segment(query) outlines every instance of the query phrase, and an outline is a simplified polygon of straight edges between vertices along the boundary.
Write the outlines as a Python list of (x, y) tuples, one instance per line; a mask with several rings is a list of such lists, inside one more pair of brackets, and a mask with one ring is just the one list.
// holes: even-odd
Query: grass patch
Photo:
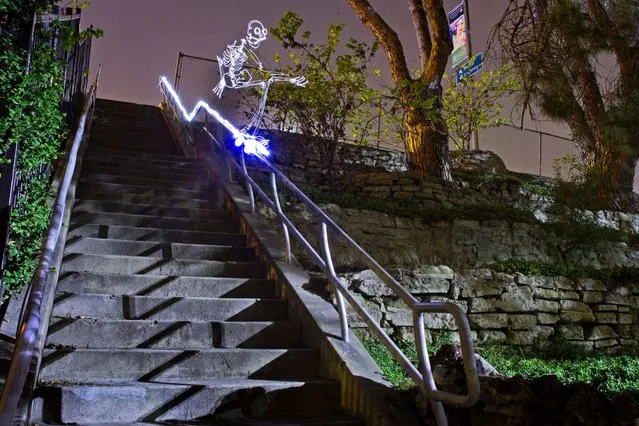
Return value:
[[(532, 379), (547, 375), (555, 375), (564, 384), (581, 382), (589, 384), (610, 397), (627, 392), (639, 395), (639, 357), (627, 356), (584, 355), (580, 352), (550, 347), (545, 349), (525, 350), (521, 348), (499, 345), (491, 345), (476, 349), (501, 375), (512, 376), (519, 375), (527, 379)], [(404, 390), (414, 387), (414, 383), (407, 375), (382, 344), (377, 341), (368, 340), (363, 342), (365, 347), (385, 375), (397, 389)], [(417, 361), (417, 354), (414, 342), (402, 341), (397, 344), (415, 365)], [(429, 354), (433, 355), (441, 345), (429, 345)]]
[(513, 260), (507, 260), (485, 266), (497, 272), (513, 274), (518, 273), (529, 276), (564, 276), (571, 279), (582, 278), (593, 278), (601, 280), (606, 284), (613, 283), (617, 286), (639, 282), (639, 267), (627, 267), (605, 268), (599, 269), (589, 266), (558, 262), (554, 263), (549, 263), (537, 261)]
[[(382, 343), (376, 339), (362, 341), (363, 345), (380, 368), (385, 376), (393, 385), (396, 389), (405, 390), (415, 387), (415, 383), (404, 371), (404, 370)], [(418, 355), (415, 343), (411, 341), (404, 340), (400, 340), (395, 342), (402, 351), (415, 366), (418, 367)], [(434, 334), (434, 343), (428, 344), (428, 351), (431, 356), (444, 344), (452, 343), (449, 333), (444, 332)]]
[[(400, 365), (382, 343), (377, 340), (364, 340), (362, 343), (371, 356), (375, 361), (382, 371), (384, 375), (392, 384), (396, 389), (405, 390), (414, 387), (415, 383), (404, 371)], [(411, 342), (402, 341), (397, 343), (400, 348), (411, 361), (416, 366), (418, 358), (415, 344)]]
[(527, 379), (532, 379), (547, 375), (555, 375), (562, 383), (567, 384), (579, 382), (590, 384), (600, 391), (611, 397), (621, 393), (627, 392), (639, 394), (639, 357), (621, 356), (589, 355), (576, 359), (570, 357), (550, 358), (545, 358), (515, 347), (501, 346), (496, 345), (482, 348), (477, 351), (501, 374), (509, 376), (519, 375)]
[(521, 185), (522, 190), (527, 193), (545, 197), (552, 197), (554, 194), (552, 186), (540, 182), (528, 181), (523, 181)]

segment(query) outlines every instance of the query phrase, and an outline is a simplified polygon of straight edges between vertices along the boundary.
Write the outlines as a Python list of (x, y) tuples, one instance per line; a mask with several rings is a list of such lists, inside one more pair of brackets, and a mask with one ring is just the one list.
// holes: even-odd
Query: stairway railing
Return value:
[[(229, 123), (205, 103), (199, 103), (189, 115), (168, 80), (162, 77), (161, 86), (164, 107), (173, 130), (190, 144), (194, 144), (192, 120), (203, 108), (218, 122), (218, 138), (205, 127), (205, 131), (215, 144), (228, 169), (228, 179), (232, 179), (233, 166), (245, 182), (250, 201), (251, 212), (255, 213), (255, 193), (270, 207), (277, 217), (283, 230), (287, 261), (291, 260), (290, 233), (294, 236), (306, 252), (328, 277), (337, 300), (337, 310), (339, 314), (342, 340), (349, 342), (349, 333), (345, 300), (353, 308), (399, 363), (405, 371), (425, 393), (430, 401), (439, 426), (448, 425), (442, 402), (456, 406), (467, 407), (474, 405), (479, 398), (479, 383), (470, 328), (465, 313), (455, 304), (448, 302), (421, 302), (397, 281), (391, 275), (264, 156), (257, 154), (252, 157), (270, 173), (270, 184), (273, 195), (272, 200), (248, 173), (244, 152), (237, 154), (239, 161), (226, 148), (220, 140), (224, 127), (229, 130)], [(413, 321), (420, 368), (416, 368), (402, 351), (337, 276), (333, 265), (329, 237), (329, 229), (359, 253), (363, 261), (413, 312)], [(433, 377), (427, 350), (424, 317), (428, 313), (444, 313), (452, 315), (459, 330), (467, 385), (467, 395), (460, 395), (438, 390)], [(278, 180), (290, 191), (302, 201), (321, 225), (321, 254), (307, 240), (282, 210), (278, 193)]]
[(34, 373), (31, 367), (38, 350), (36, 343), (41, 332), (43, 324), (41, 315), (43, 300), (46, 293), (46, 286), (55, 250), (58, 240), (66, 208), (68, 194), (75, 173), (78, 154), (88, 121), (88, 117), (94, 106), (100, 71), (98, 71), (95, 81), (86, 96), (79, 120), (64, 168), (64, 173), (57, 193), (41, 255), (32, 280), (26, 292), (17, 329), (16, 342), (7, 378), (0, 399), (0, 426), (6, 426), (14, 424), (17, 408), (24, 390), (27, 377), (29, 373)]

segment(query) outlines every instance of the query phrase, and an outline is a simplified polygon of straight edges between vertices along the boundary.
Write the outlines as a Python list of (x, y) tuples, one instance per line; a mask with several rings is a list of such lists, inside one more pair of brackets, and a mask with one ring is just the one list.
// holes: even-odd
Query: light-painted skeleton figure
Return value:
[(267, 79), (254, 79), (253, 75), (245, 67), (250, 58), (259, 70), (263, 70), (263, 66), (254, 50), (258, 48), (261, 42), (265, 40), (268, 32), (261, 22), (256, 20), (251, 20), (248, 25), (247, 35), (238, 42), (228, 45), (222, 56), (217, 58), (219, 66), (220, 80), (213, 91), (219, 98), (226, 87), (237, 89), (260, 86), (263, 93), (257, 110), (248, 124), (241, 130), (248, 135), (249, 129), (253, 128), (252, 136), (255, 136), (263, 115), (270, 85), (275, 82), (288, 82), (303, 87), (308, 83), (306, 77), (292, 77), (276, 72), (269, 72)]

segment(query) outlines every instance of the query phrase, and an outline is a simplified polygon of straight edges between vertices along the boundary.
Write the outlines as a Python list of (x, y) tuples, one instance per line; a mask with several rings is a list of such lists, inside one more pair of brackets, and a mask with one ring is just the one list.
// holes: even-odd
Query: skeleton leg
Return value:
[(272, 80), (270, 79), (265, 82), (263, 89), (263, 94), (260, 103), (256, 112), (251, 120), (251, 121), (243, 128), (249, 130), (252, 126), (253, 128), (252, 134), (254, 137), (257, 132), (262, 119), (265, 108), (266, 103), (269, 89), (272, 82)]

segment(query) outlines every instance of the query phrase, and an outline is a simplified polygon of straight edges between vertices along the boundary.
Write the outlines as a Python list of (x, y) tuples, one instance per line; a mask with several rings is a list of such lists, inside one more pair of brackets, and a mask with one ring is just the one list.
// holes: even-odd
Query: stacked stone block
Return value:
[[(596, 279), (513, 275), (478, 269), (455, 273), (448, 266), (425, 267), (412, 271), (394, 270), (395, 277), (421, 301), (449, 301), (458, 304), (467, 314), (476, 344), (501, 343), (512, 345), (530, 346), (541, 343), (553, 335), (560, 334), (563, 338), (585, 350), (609, 353), (633, 352), (638, 349), (639, 325), (636, 318), (639, 307), (639, 284), (635, 284), (615, 287), (614, 283), (604, 283)], [(402, 338), (412, 338), (412, 312), (369, 270), (343, 276), (350, 287), (384, 328)], [(453, 331), (457, 328), (449, 315), (438, 314), (425, 316), (426, 326), (430, 332)], [(364, 326), (351, 314), (354, 327)]]

